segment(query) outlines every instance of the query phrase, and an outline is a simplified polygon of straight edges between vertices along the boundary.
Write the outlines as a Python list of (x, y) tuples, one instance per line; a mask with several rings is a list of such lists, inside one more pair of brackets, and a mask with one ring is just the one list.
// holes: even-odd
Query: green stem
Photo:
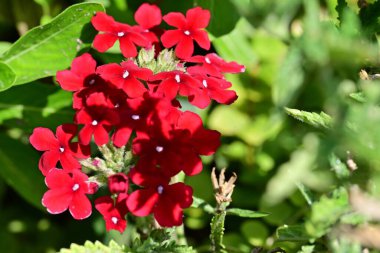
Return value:
[(226, 208), (229, 203), (223, 203), (219, 205), (218, 205), (214, 216), (211, 221), (211, 232), (210, 236), (211, 244), (211, 251), (214, 253), (227, 253), (225, 245), (224, 246), (223, 241), (224, 229), (225, 231), (224, 225), (226, 213)]

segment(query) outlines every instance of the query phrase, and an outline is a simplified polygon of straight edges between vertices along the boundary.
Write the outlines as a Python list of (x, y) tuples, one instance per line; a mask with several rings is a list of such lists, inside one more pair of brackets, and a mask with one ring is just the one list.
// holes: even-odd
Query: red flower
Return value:
[(234, 102), (237, 98), (236, 92), (232, 90), (226, 90), (232, 86), (232, 84), (223, 78), (219, 78), (207, 75), (204, 68), (199, 66), (193, 66), (195, 67), (188, 68), (188, 72), (202, 83), (203, 87), (202, 88), (205, 93), (209, 98), (213, 99), (219, 103), (226, 104), (230, 104)]
[[(204, 72), (205, 72), (209, 75), (221, 78), (223, 78), (222, 72), (223, 73), (240, 73), (245, 71), (245, 67), (235, 62), (227, 62), (216, 54), (214, 53), (210, 53), (205, 56), (197, 55), (186, 59), (187, 62), (200, 63), (202, 63), (201, 67), (203, 68)], [(192, 67), (187, 68), (191, 70)]]
[(109, 189), (112, 194), (127, 193), (129, 186), (129, 181), (127, 176), (123, 173), (117, 173), (108, 177), (108, 185)]
[(143, 33), (151, 43), (158, 42), (158, 39), (155, 33), (149, 30), (157, 26), (161, 23), (162, 18), (161, 11), (156, 5), (151, 5), (147, 3), (144, 3), (137, 9), (134, 16), (135, 20), (143, 29)]
[(143, 93), (147, 91), (146, 86), (137, 79), (146, 80), (154, 73), (152, 71), (146, 68), (140, 68), (131, 60), (121, 63), (121, 66), (115, 63), (108, 64), (104, 65), (98, 67), (97, 71), (101, 77), (110, 82), (118, 88), (123, 89), (128, 96), (132, 98), (138, 97), (142, 96)]
[(95, 207), (102, 215), (105, 221), (106, 225), (106, 231), (112, 230), (116, 230), (122, 233), (125, 229), (127, 225), (127, 220), (126, 222), (125, 216), (128, 211), (126, 204), (126, 200), (128, 196), (125, 192), (124, 194), (119, 194), (115, 201), (109, 196), (100, 197), (95, 200)]
[(216, 131), (204, 129), (200, 118), (197, 114), (190, 112), (181, 113), (177, 111), (173, 111), (164, 117), (159, 118), (159, 121), (149, 127), (147, 132), (138, 132), (136, 137), (133, 142), (132, 147), (133, 152), (140, 158), (136, 167), (140, 168), (145, 167), (159, 167), (159, 171), (169, 177), (173, 176), (182, 170), (188, 175), (194, 175), (200, 173), (202, 169), (202, 162), (199, 155), (210, 155), (216, 151), (220, 144), (220, 134)]
[(202, 109), (208, 106), (210, 102), (210, 99), (206, 91), (203, 90), (204, 86), (202, 84), (199, 80), (192, 77), (192, 76), (179, 71), (173, 71), (169, 72), (161, 72), (150, 78), (150, 81), (162, 80), (162, 82), (158, 84), (156, 88), (154, 88), (155, 92), (161, 93), (166, 97), (171, 100), (176, 97), (177, 93), (182, 96), (187, 96), (190, 103)]
[(29, 139), (34, 148), (40, 151), (45, 151), (41, 158), (40, 157), (39, 168), (44, 176), (52, 169), (56, 167), (59, 160), (63, 168), (68, 171), (78, 170), (82, 167), (76, 158), (87, 158), (90, 153), (89, 146), (80, 145), (76, 142), (71, 144), (71, 141), (77, 132), (77, 126), (72, 124), (64, 124), (56, 128), (56, 137), (50, 129), (41, 127), (35, 128)]
[(72, 91), (76, 91), (80, 90), (84, 88), (93, 86), (101, 81), (95, 72), (96, 66), (96, 62), (90, 54), (87, 53), (75, 58), (72, 62), (70, 70), (66, 70), (58, 71), (56, 75), (57, 81), (61, 86), (63, 90)]
[(150, 45), (150, 43), (142, 33), (143, 32), (142, 28), (135, 26), (129, 26), (129, 25), (117, 22), (110, 16), (102, 12), (97, 12), (97, 14), (93, 17), (91, 21), (96, 30), (103, 32), (105, 32), (97, 35), (96, 36), (93, 43), (94, 48), (100, 52), (104, 52), (111, 48), (118, 39), (120, 44), (120, 50), (125, 58), (138, 56), (137, 55), (136, 45), (146, 47)]
[(175, 51), (176, 55), (180, 58), (186, 59), (191, 56), (194, 50), (193, 39), (197, 42), (201, 48), (208, 50), (210, 47), (210, 41), (208, 37), (207, 32), (203, 30), (209, 24), (210, 16), (210, 12), (199, 7), (187, 10), (186, 17), (181, 13), (177, 12), (173, 12), (168, 14), (163, 17), (166, 23), (179, 29), (175, 30), (169, 30), (164, 33), (161, 38), (163, 44), (167, 49), (177, 44)]
[(146, 216), (153, 213), (154, 217), (161, 226), (166, 227), (178, 226), (182, 224), (183, 214), (183, 209), (189, 207), (192, 203), (192, 188), (182, 183), (177, 183), (170, 185), (163, 182), (162, 184), (154, 185), (149, 185), (147, 188), (134, 191), (127, 199), (127, 207), (131, 213), (137, 216)]
[(117, 124), (119, 120), (118, 116), (112, 109), (108, 108), (108, 103), (105, 97), (102, 93), (95, 93), (90, 95), (86, 102), (88, 106), (84, 108), (77, 112), (75, 116), (75, 122), (78, 124), (84, 124), (84, 127), (80, 130), (79, 135), (79, 139), (82, 144), (87, 145), (90, 143), (92, 135), (94, 137), (95, 143), (99, 146), (108, 143), (109, 139), (109, 135), (108, 133), (112, 128), (113, 125)]
[(87, 175), (78, 170), (75, 170), (69, 173), (63, 170), (57, 169), (51, 169), (46, 176), (45, 182), (49, 189), (44, 195), (42, 199), (42, 205), (47, 208), (47, 211), (52, 214), (59, 214), (69, 209), (72, 216), (76, 219), (84, 219), (90, 216), (92, 211), (91, 203), (85, 194), (93, 194), (97, 188), (95, 183), (89, 183)]

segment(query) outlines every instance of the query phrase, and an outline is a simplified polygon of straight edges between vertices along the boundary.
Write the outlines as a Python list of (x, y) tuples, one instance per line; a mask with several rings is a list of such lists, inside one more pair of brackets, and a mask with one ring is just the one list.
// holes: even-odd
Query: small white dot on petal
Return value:
[(205, 80), (203, 80), (202, 83), (205, 88), (209, 87), (208, 86), (207, 81)]
[(118, 32), (117, 35), (119, 37), (121, 37), (125, 35), (125, 33), (123, 32)]
[(139, 120), (140, 118), (140, 116), (138, 115), (133, 115), (130, 117), (134, 120)]
[(129, 73), (126, 69), (123, 74), (123, 77), (124, 79), (128, 77), (129, 75)]
[(90, 85), (93, 85), (95, 83), (95, 79), (91, 79), (89, 82)]
[(185, 35), (190, 35), (190, 31), (187, 30), (185, 31), (184, 32)]
[(60, 147), (59, 150), (62, 154), (65, 150), (63, 147)]
[(112, 223), (116, 225), (117, 224), (119, 219), (116, 217), (112, 217), (111, 219)]
[(74, 184), (72, 188), (73, 191), (77, 191), (79, 188), (80, 187), (79, 184)]
[(98, 125), (98, 121), (96, 120), (94, 120), (90, 123), (94, 126)]
[(205, 62), (209, 64), (211, 64), (211, 60), (207, 57), (205, 57)]
[(180, 83), (181, 79), (180, 80), (180, 75), (178, 74), (176, 74), (175, 77), (176, 82), (179, 83)]
[(162, 194), (164, 189), (163, 186), (159, 185), (157, 188), (157, 192), (160, 194)]
[(161, 146), (156, 146), (156, 151), (158, 152), (162, 152), (164, 148)]

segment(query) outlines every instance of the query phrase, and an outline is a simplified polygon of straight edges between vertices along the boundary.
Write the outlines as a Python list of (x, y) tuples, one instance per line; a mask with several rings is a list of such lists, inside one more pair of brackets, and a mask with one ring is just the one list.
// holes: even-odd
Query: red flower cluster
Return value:
[[(95, 208), (103, 215), (107, 230), (113, 229), (123, 232), (127, 224), (125, 216), (129, 212), (136, 216), (146, 216), (152, 214), (160, 225), (169, 227), (182, 224), (183, 209), (192, 205), (192, 188), (181, 182), (171, 183), (173, 177), (182, 171), (189, 176), (197, 175), (202, 169), (201, 155), (212, 155), (220, 145), (220, 135), (217, 131), (205, 129), (200, 117), (193, 112), (180, 110), (181, 106), (177, 96), (185, 96), (191, 104), (200, 108), (206, 108), (212, 100), (228, 105), (237, 99), (236, 92), (227, 89), (232, 85), (224, 78), (223, 73), (236, 73), (244, 71), (244, 67), (234, 62), (227, 62), (213, 53), (203, 56), (192, 56), (194, 49), (193, 40), (205, 49), (210, 49), (210, 43), (207, 33), (204, 29), (209, 24), (210, 12), (199, 7), (188, 10), (185, 17), (182, 13), (169, 13), (162, 18), (160, 9), (155, 5), (143, 4), (134, 15), (137, 25), (133, 26), (117, 22), (105, 13), (97, 13), (92, 19), (93, 26), (100, 32), (94, 39), (93, 47), (100, 52), (106, 52), (118, 39), (123, 57), (136, 57), (139, 53), (137, 47), (142, 47), (140, 54), (148, 54), (154, 50), (150, 60), (155, 64), (153, 68), (135, 59), (130, 58), (120, 63), (111, 63), (98, 66), (90, 54), (86, 53), (74, 59), (70, 69), (57, 72), (57, 81), (62, 89), (73, 92), (74, 124), (64, 124), (58, 127), (55, 134), (50, 130), (42, 127), (36, 128), (30, 138), (30, 142), (38, 151), (44, 151), (39, 163), (39, 168), (46, 179), (46, 184), (49, 189), (43, 197), (42, 202), (49, 212), (55, 214), (63, 212), (68, 209), (75, 219), (85, 219), (91, 214), (92, 206), (86, 195), (95, 193), (99, 186), (108, 185), (110, 195), (98, 197), (95, 201)], [(91, 159), (90, 145), (92, 139), (101, 151), (111, 145), (114, 153), (100, 158)], [(134, 163), (126, 163), (124, 155), (126, 145), (130, 149)], [(162, 19), (168, 24), (178, 29), (165, 31), (159, 28)], [(175, 53), (178, 58), (170, 58), (168, 49), (158, 52), (161, 47), (169, 48), (175, 46)], [(90, 178), (82, 171), (82, 167), (93, 170)], [(165, 64), (159, 61), (160, 54), (165, 56)], [(161, 36), (162, 47), (158, 38)], [(132, 182), (135, 186), (129, 187)]]

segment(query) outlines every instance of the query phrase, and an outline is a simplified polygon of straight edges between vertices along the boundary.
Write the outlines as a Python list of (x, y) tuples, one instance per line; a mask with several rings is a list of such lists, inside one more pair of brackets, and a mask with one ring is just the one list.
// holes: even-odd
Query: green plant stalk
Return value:
[(225, 231), (224, 225), (226, 214), (226, 207), (228, 206), (229, 202), (224, 202), (217, 206), (217, 209), (211, 221), (211, 232), (210, 236), (211, 244), (211, 252), (216, 253), (227, 253), (225, 245), (224, 246), (223, 241), (224, 229)]

